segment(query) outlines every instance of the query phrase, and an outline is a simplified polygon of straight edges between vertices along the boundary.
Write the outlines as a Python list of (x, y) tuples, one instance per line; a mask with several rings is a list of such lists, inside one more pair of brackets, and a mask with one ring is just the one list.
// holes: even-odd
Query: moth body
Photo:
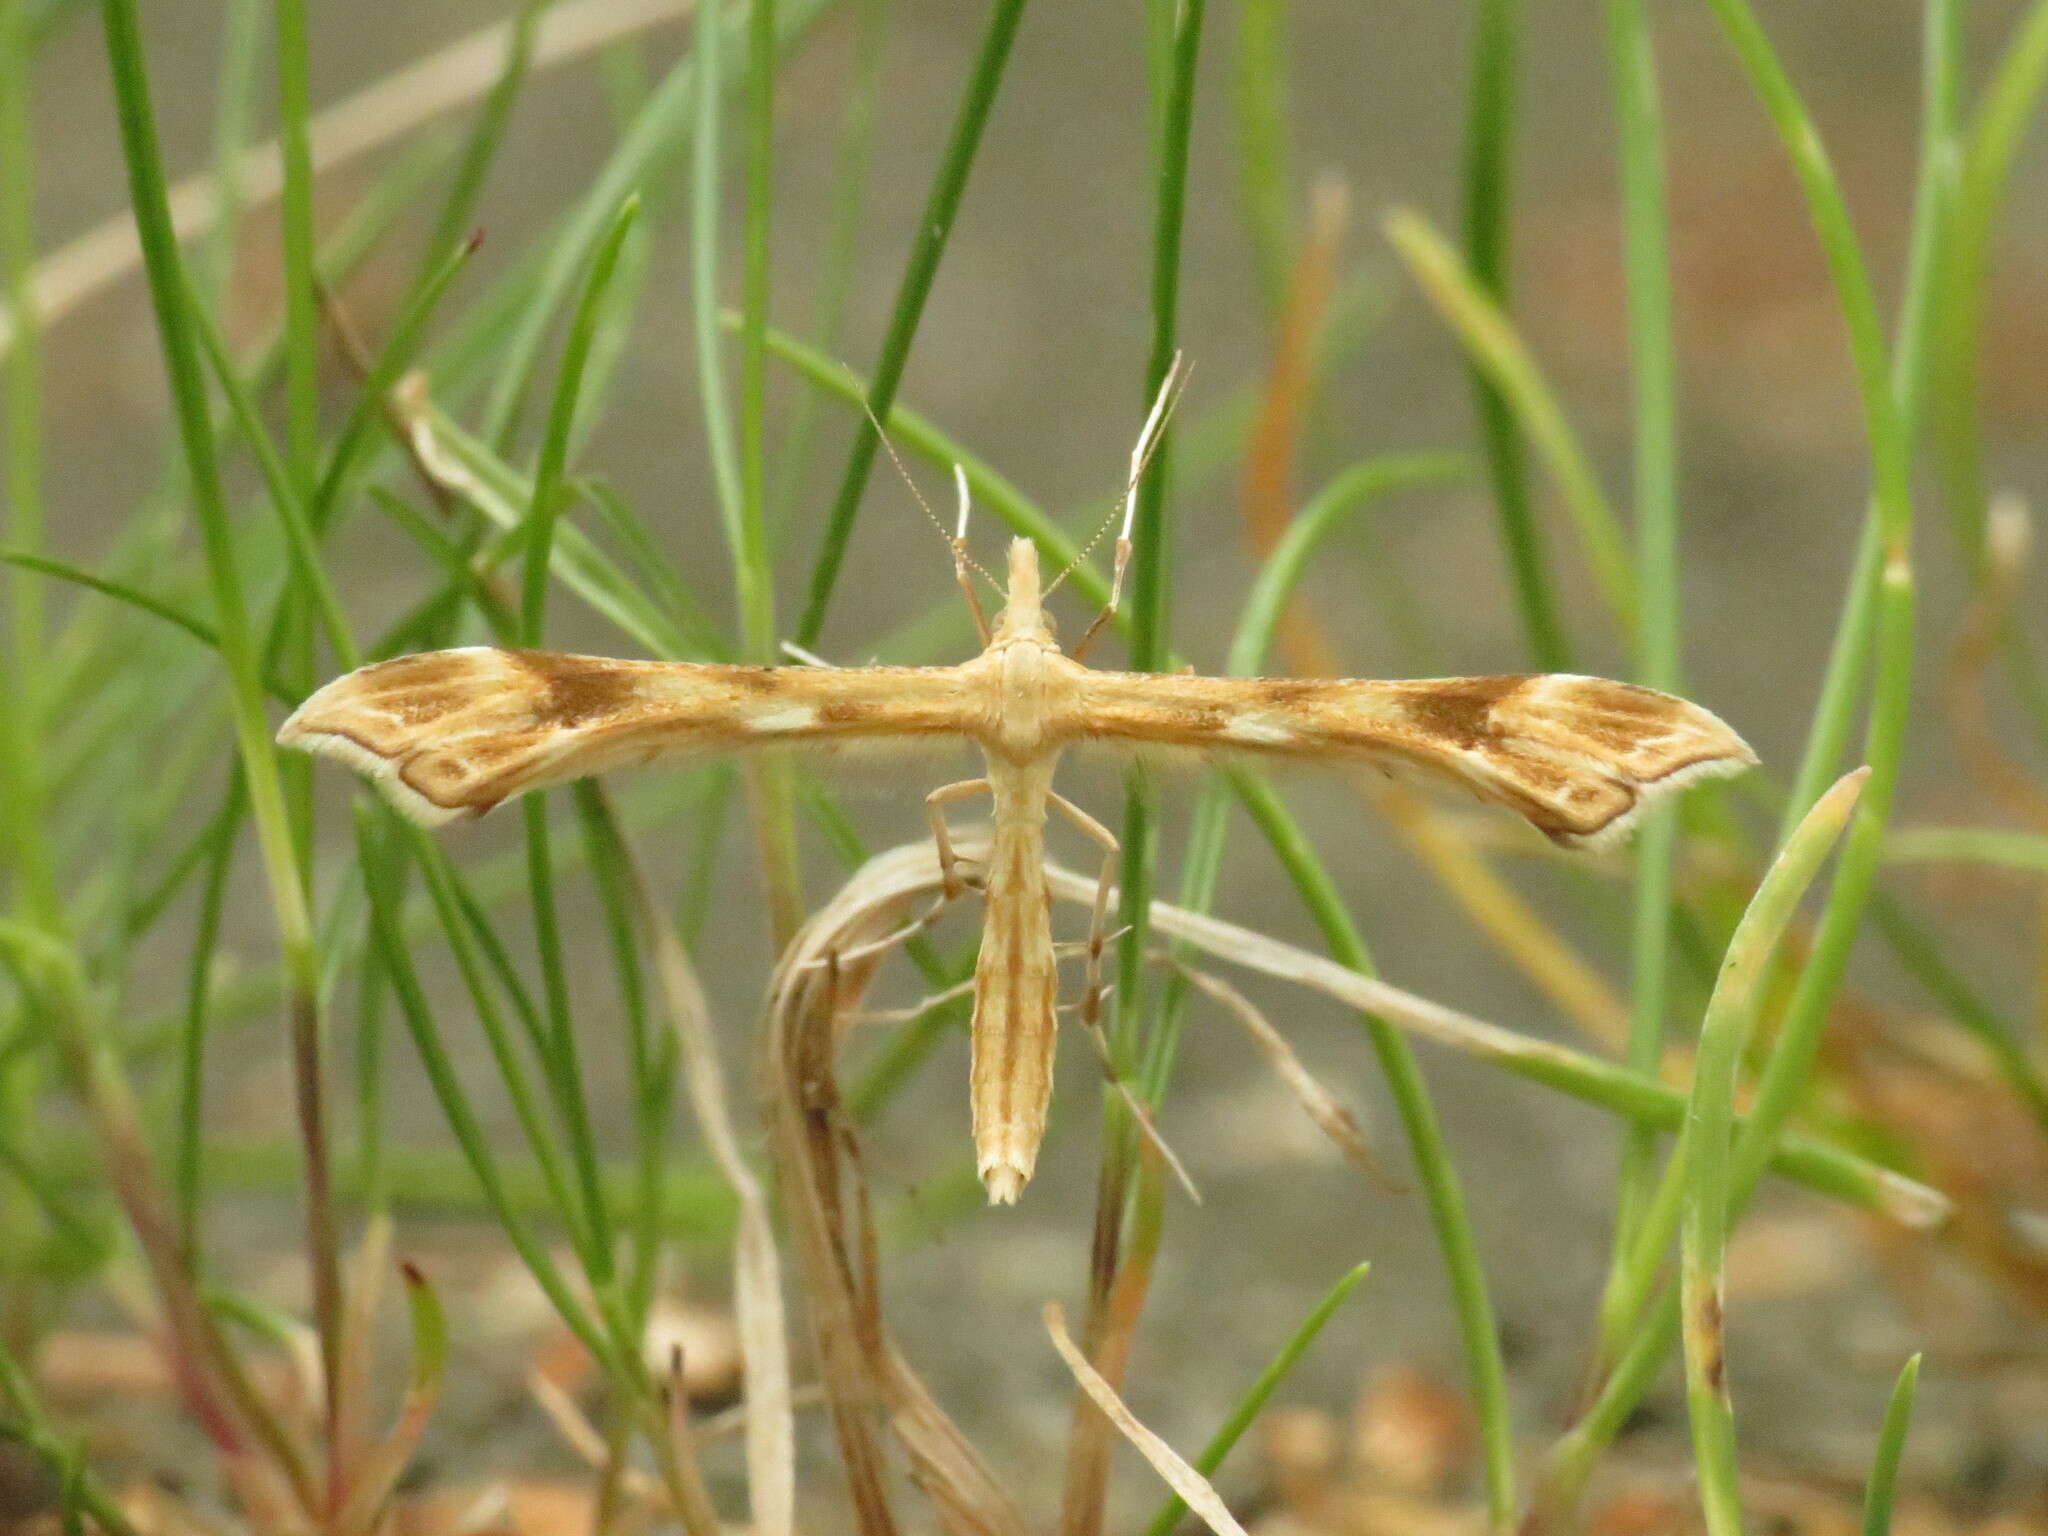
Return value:
[(1049, 1111), (1056, 1040), (1057, 960), (1052, 937), (1045, 860), (1045, 825), (1054, 761), (1052, 755), (1020, 765), (991, 754), (988, 780), (995, 813), (983, 886), (986, 900), (970, 1034), (970, 1106), (978, 1171), (993, 1203), (1014, 1203), (1031, 1175)]

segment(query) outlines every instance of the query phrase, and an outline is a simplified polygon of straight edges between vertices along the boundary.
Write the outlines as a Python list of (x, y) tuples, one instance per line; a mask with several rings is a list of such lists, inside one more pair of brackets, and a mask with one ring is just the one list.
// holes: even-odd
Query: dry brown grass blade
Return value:
[(676, 1516), (689, 1536), (719, 1536), (722, 1527), (704, 1479), (692, 1421), (681, 1347), (677, 1345), (671, 1352), (668, 1373), (669, 1444), (665, 1456), (671, 1470), (670, 1482), (678, 1492)]
[(621, 835), (617, 843), (630, 876), (636, 912), (653, 959), (659, 988), (676, 1037), (693, 1112), (716, 1165), (738, 1198), (739, 1215), (734, 1257), (734, 1306), (741, 1342), (747, 1413), (747, 1462), (753, 1523), (757, 1536), (791, 1536), (794, 1525), (795, 1436), (787, 1330), (772, 1215), (763, 1189), (741, 1148), (728, 1106), (726, 1084), (705, 997), (695, 969), (674, 930), (661, 919), (643, 869)]
[(341, 1336), (336, 1353), (340, 1372), (333, 1399), (336, 1405), (334, 1439), (329, 1454), (340, 1486), (350, 1486), (356, 1468), (370, 1443), (371, 1375), (375, 1323), (392, 1263), (393, 1225), (388, 1214), (377, 1212), (370, 1217), (346, 1278), (346, 1299)]
[[(482, 98), (499, 78), (514, 23), (505, 21), (480, 30), (377, 81), (357, 93), (313, 115), (309, 125), (313, 169), (318, 176), (402, 140), (435, 119)], [(141, 269), (141, 253), (131, 213), (115, 214), (38, 262), (29, 279), (30, 302), (42, 329), (52, 328), (101, 291)], [(695, 0), (562, 0), (543, 15), (535, 34), (529, 69), (536, 73), (589, 55), (637, 33), (689, 15)], [(182, 243), (210, 230), (219, 212), (219, 190), (209, 171), (189, 177), (170, 187), (169, 200), (174, 230)], [(234, 171), (243, 206), (252, 209), (273, 201), (282, 189), (282, 161), (274, 139), (246, 150)], [(0, 358), (11, 350), (14, 334), (12, 315), (0, 311)]]
[[(1293, 477), (1308, 408), (1313, 395), (1316, 345), (1329, 303), (1349, 219), (1349, 195), (1342, 180), (1326, 175), (1312, 189), (1308, 223), (1280, 316), (1259, 409), (1246, 450), (1240, 499), (1247, 537), (1256, 555), (1268, 556), (1284, 535), (1294, 515)], [(1281, 649), (1298, 676), (1329, 676), (1340, 671), (1332, 648), (1298, 600), (1282, 616), (1279, 631)]]
[(1309, 1117), (1356, 1166), (1380, 1183), (1388, 1182), (1388, 1175), (1371, 1150), (1355, 1115), (1310, 1073), (1290, 1044), (1242, 993), (1219, 977), (1184, 965), (1177, 968), (1195, 986), (1216, 1001), (1245, 1028), (1285, 1086), (1293, 1093)]
[(833, 1056), (837, 1037), (854, 1021), (864, 989), (883, 956), (878, 951), (845, 968), (833, 959), (899, 929), (914, 907), (939, 888), (937, 859), (928, 843), (895, 850), (870, 861), (807, 923), (780, 960), (771, 983), (764, 1040), (764, 1075), (783, 1202), (818, 1355), (823, 1386), (849, 1481), (858, 1528), (869, 1536), (884, 1536), (900, 1529), (889, 1498), (886, 1458), (873, 1416), (879, 1411), (909, 1459), (912, 1478), (933, 1501), (944, 1528), (963, 1536), (1024, 1536), (1029, 1528), (1008, 1493), (889, 1342), (876, 1284), (873, 1235), (859, 1165), (848, 1155), (851, 1139), (840, 1119)]
[(385, 1435), (367, 1446), (345, 1487), (346, 1501), (325, 1529), (333, 1536), (371, 1536), (382, 1525), (391, 1501), (436, 1408), (445, 1376), (445, 1322), (443, 1312), (421, 1270), (406, 1262), (400, 1267), (414, 1312), (413, 1362), (410, 1379), (395, 1423)]
[(1102, 1413), (1146, 1459), (1172, 1489), (1218, 1536), (1248, 1536), (1243, 1527), (1234, 1517), (1206, 1479), (1134, 1416), (1107, 1380), (1083, 1356), (1068, 1333), (1062, 1309), (1055, 1302), (1047, 1302), (1042, 1315), (1053, 1344), (1084, 1391)]
[(306, 1448), (263, 1398), (202, 1297), (157, 1173), (139, 1102), (118, 1060), (105, 1046), (106, 1032), (87, 1016), (84, 981), (67, 954), (52, 947), (51, 954), (33, 953), (49, 992), (38, 1000), (58, 1040), (60, 1059), (90, 1119), (107, 1180), (130, 1227), (150, 1279), (166, 1361), (189, 1414), (215, 1449), (224, 1476), (248, 1510), (271, 1512), (281, 1529), (298, 1529), (322, 1508), (322, 1491)]
[[(1092, 1258), (1104, 1270), (1092, 1272), (1087, 1333), (1089, 1352), (1099, 1376), (1114, 1389), (1123, 1383), (1141, 1315), (1154, 1276), (1162, 1229), (1160, 1205), (1156, 1197), (1162, 1160), (1156, 1143), (1146, 1142), (1138, 1146), (1139, 1198), (1126, 1202), (1121, 1181), (1105, 1178), (1098, 1197), (1098, 1240)], [(1070, 1427), (1060, 1526), (1062, 1536), (1097, 1536), (1102, 1527), (1116, 1426), (1085, 1393), (1076, 1402)], [(1120, 1223), (1102, 1219), (1119, 1217), (1127, 1207), (1139, 1216), (1138, 1224), (1123, 1238)]]

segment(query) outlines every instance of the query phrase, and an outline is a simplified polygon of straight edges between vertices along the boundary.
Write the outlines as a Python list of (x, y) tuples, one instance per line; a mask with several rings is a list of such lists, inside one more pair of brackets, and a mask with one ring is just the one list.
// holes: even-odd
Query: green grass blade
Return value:
[(1237, 178), (1241, 209), (1268, 317), (1281, 313), (1293, 263), (1295, 199), (1288, 117), (1287, 0), (1246, 0), (1239, 8), (1232, 86)]
[[(1516, 63), (1519, 46), (1521, 0), (1479, 0), (1475, 12), (1467, 104), (1462, 187), (1466, 263), (1478, 288), (1505, 314), (1509, 301), (1512, 212), (1511, 171)], [(1542, 533), (1531, 504), (1524, 447), (1514, 412), (1501, 384), (1476, 357), (1472, 364), (1472, 385), (1511, 585), (1536, 670), (1571, 671), (1571, 647), (1545, 560)]]
[[(1406, 1040), (1386, 1020), (1364, 1014), (1363, 1024), (1407, 1137), (1451, 1288), (1481, 1440), (1490, 1519), (1495, 1529), (1507, 1529), (1513, 1517), (1514, 1447), (1504, 1364), (1495, 1313), (1459, 1181), (1430, 1095)], [(1336, 887), (1304, 835), (1269, 786), (1248, 772), (1232, 771), (1227, 777), (1287, 871), (1336, 960), (1367, 975), (1375, 973), (1371, 958)]]
[(544, 641), (547, 590), (557, 522), (566, 499), (565, 482), (570, 441), (600, 305), (616, 268), (623, 243), (639, 213), (640, 201), (636, 194), (621, 202), (591, 261), (565, 345), (543, 443), (534, 478), (526, 522), (520, 629), (523, 644), (539, 647)]
[[(1171, 16), (1169, 71), (1161, 99), (1150, 275), (1151, 339), (1140, 409), (1156, 402), (1178, 360), (1179, 301), (1190, 144), (1206, 0), (1170, 0), (1153, 11)], [(1173, 435), (1170, 420), (1162, 420), (1133, 494), (1128, 666), (1137, 671), (1159, 671), (1170, 649), (1168, 599), (1172, 558), (1167, 511), (1172, 477)], [(1119, 946), (1113, 1042), (1126, 1065), (1138, 1045), (1145, 1004), (1145, 958), (1158, 827), (1156, 799), (1141, 770), (1129, 774), (1120, 839), (1119, 922), (1125, 933)], [(1106, 1111), (1120, 1124), (1125, 1111), (1115, 1093), (1106, 1091)]]
[[(358, 856), (364, 873), (374, 938), (383, 951), (386, 972), (437, 1099), (476, 1180), (483, 1189), (498, 1224), (565, 1323), (598, 1361), (611, 1361), (609, 1342), (589, 1317), (510, 1198), (489, 1139), (468, 1100), (409, 961), (398, 917), (399, 895), (392, 860), (379, 849), (370, 809), (358, 804), (356, 821)], [(421, 865), (433, 884), (432, 849)]]
[(1485, 372), (1546, 464), (1571, 515), (1598, 586), (1623, 636), (1634, 644), (1639, 629), (1640, 599), (1624, 536), (1591, 463), (1534, 360), (1506, 316), (1447, 242), (1417, 214), (1400, 210), (1387, 219), (1386, 235), (1440, 313), (1459, 335), (1477, 367)]
[[(858, 40), (835, 161), (833, 204), (828, 233), (819, 256), (815, 307), (809, 331), (825, 354), (837, 353), (851, 285), (855, 248), (866, 208), (874, 127), (882, 77), (883, 48), (891, 0), (861, 0)], [(812, 468), (812, 446), (819, 400), (815, 392), (803, 391), (795, 403), (778, 460), (783, 469), (774, 498), (776, 528), (788, 522)]]
[[(0, 0), (0, 286), (14, 333), (0, 378), (6, 440), (0, 478), (8, 507), (0, 536), (30, 557), (44, 550), (42, 346), (31, 290), (36, 258), (34, 194), (35, 164), (30, 135), (32, 20), (22, 0)], [(12, 611), (0, 640), (0, 847), (9, 868), (8, 885), (19, 909), (47, 928), (61, 922), (60, 900), (43, 831), (46, 790), (41, 739), (48, 687), (42, 682), (46, 639), (41, 584), (30, 565), (17, 565), (7, 586)]]
[[(866, 410), (875, 421), (887, 421), (931, 287), (948, 241), (1024, 9), (1024, 0), (994, 0), (989, 23), (959, 106), (944, 154), (925, 204), (865, 400)], [(819, 642), (843, 558), (879, 442), (872, 421), (859, 426), (811, 573), (807, 601), (795, 636), (800, 644), (813, 649)]]
[(1787, 926), (1848, 819), (1869, 774), (1859, 769), (1821, 798), (1790, 837), (1760, 885), (1731, 940), (1700, 1032), (1684, 1142), (1686, 1187), (1681, 1216), (1681, 1292), (1688, 1398), (1703, 1512), (1709, 1536), (1739, 1536), (1742, 1529), (1733, 1415), (1726, 1381), (1724, 1265), (1733, 1194), (1729, 1164), (1739, 1063), (1755, 1017), (1758, 987)]
[[(1676, 394), (1676, 351), (1667, 221), (1662, 114), (1652, 36), (1644, 0), (1607, 0), (1606, 39), (1613, 84), (1620, 161), (1625, 276), (1633, 401), (1633, 471), (1636, 570), (1642, 617), (1637, 636), (1636, 679), (1647, 686), (1674, 693), (1680, 690)], [(1652, 810), (1637, 833), (1630, 971), (1630, 1022), (1626, 1060), (1640, 1072), (1654, 1073), (1662, 1055), (1667, 1008), (1678, 809), (1675, 805)], [(1648, 1134), (1635, 1129), (1623, 1140), (1618, 1185), (1614, 1262), (1626, 1251), (1649, 1191), (1655, 1148)]]
[(201, 1245), (201, 1203), (204, 1178), (204, 1080), (214, 973), (216, 966), (224, 900), (244, 803), (242, 776), (235, 772), (219, 809), (205, 833), (202, 848), (206, 869), (188, 968), (184, 1026), (176, 1100), (178, 1108), (172, 1163), (172, 1190), (179, 1231), (195, 1276)]
[(192, 334), (188, 290), (171, 220), (135, 0), (104, 0), (102, 11), (133, 206), (196, 512), (201, 528), (219, 628), (220, 652), (230, 680), (235, 729), (290, 984), (287, 1009), (296, 1071), (297, 1107), (306, 1144), (308, 1238), (323, 1354), (332, 1354), (340, 1323), (339, 1241), (327, 1183), (316, 958), (308, 908), (284, 797), (284, 786), (264, 709), (262, 680), (248, 622), (197, 347)]
[(1895, 1483), (1912, 1412), (1922, 1356), (1917, 1353), (1910, 1357), (1901, 1371), (1889, 1398), (1867, 1484), (1861, 1527), (1862, 1536), (1888, 1536), (1891, 1529)]
[(190, 295), (192, 326), (229, 406), (232, 417), (256, 461), (285, 538), (292, 565), (292, 578), (308, 596), (338, 661), (346, 669), (356, 665), (357, 653), (343, 605), (329, 580), (318, 545), (315, 522), (291, 477), (291, 469), (279, 452), (240, 377), (217, 326), (194, 293)]
[[(1205, 1478), (1213, 1474), (1344, 1301), (1370, 1271), (1370, 1263), (1361, 1263), (1346, 1273), (1314, 1307), (1263, 1370), (1192, 1464)], [(1177, 1495), (1167, 1500), (1146, 1527), (1145, 1536), (1169, 1536), (1187, 1512), (1187, 1506)]]
[(425, 245), (421, 279), (443, 260), (443, 254), (468, 238), (486, 182), (508, 130), (512, 113), (528, 77), (536, 29), (554, 0), (523, 0), (510, 25), (502, 69), (479, 109), (466, 138), (442, 204)]

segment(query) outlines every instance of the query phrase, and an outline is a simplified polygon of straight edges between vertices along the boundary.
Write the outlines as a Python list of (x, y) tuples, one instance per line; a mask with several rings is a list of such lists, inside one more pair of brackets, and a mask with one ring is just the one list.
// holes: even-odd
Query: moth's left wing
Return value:
[(1589, 847), (1625, 836), (1646, 805), (1696, 780), (1738, 773), (1757, 761), (1748, 746), (1714, 714), (1683, 699), (1627, 683), (1572, 675), (1497, 676), (1393, 681), (1206, 678), (1200, 676), (1093, 672), (1086, 674), (1075, 718), (1077, 739), (1236, 751), (1269, 758), (1412, 768), (1514, 810), (1556, 842)]
[(505, 799), (537, 787), (627, 767), (761, 746), (956, 736), (970, 728), (968, 694), (955, 669), (758, 667), (629, 661), (545, 652), (476, 647), (405, 656), (361, 668), (318, 689), (284, 724), (277, 739), (285, 745), (338, 759), (376, 782), (398, 809), (427, 826), (480, 815)]

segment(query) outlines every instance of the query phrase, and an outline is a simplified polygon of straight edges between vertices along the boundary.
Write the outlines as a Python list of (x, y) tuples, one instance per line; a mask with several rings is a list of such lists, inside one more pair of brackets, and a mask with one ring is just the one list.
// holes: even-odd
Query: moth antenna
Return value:
[(1113, 523), (1121, 519), (1113, 561), (1111, 589), (1107, 603), (1069, 653), (1077, 661), (1083, 658), (1088, 647), (1117, 611), (1133, 548), (1131, 537), (1136, 508), (1135, 491), (1164, 437), (1165, 429), (1183, 393), (1189, 371), (1182, 352), (1176, 351), (1156, 394), (1131, 454), (1127, 484), (1119, 501), (1070, 565), (1063, 569), (1047, 589), (1047, 597), (1090, 555)]
[(994, 591), (1002, 591), (1001, 586), (989, 572), (967, 554), (965, 539), (969, 504), (964, 468), (956, 462), (954, 470), (960, 501), (956, 530), (950, 534), (910, 474), (888, 433), (862, 396), (862, 408), (898, 473), (933, 526), (946, 541), (953, 557), (956, 579), (966, 598), (983, 645), (989, 642), (991, 631), (972, 581), (972, 575), (980, 575)]

